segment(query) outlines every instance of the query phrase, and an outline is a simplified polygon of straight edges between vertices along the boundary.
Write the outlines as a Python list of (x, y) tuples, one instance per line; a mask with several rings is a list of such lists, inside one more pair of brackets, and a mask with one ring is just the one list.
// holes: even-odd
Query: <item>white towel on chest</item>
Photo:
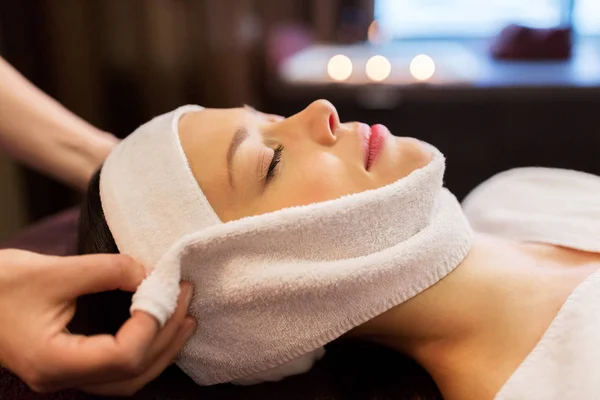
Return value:
[[(547, 243), (592, 252), (600, 253), (600, 177), (575, 171), (543, 168), (519, 168), (495, 176), (475, 189), (463, 202), (464, 211), (475, 231), (493, 234), (517, 240)], [(539, 342), (504, 385), (496, 396), (496, 400), (591, 400), (600, 398), (600, 271), (593, 274), (573, 291)]]

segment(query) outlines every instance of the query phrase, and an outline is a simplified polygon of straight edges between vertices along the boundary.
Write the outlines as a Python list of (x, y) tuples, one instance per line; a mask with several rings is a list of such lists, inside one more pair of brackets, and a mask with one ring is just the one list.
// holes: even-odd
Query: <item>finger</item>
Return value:
[(158, 377), (166, 368), (170, 366), (185, 344), (193, 334), (195, 330), (196, 324), (195, 320), (190, 317), (186, 317), (185, 321), (170, 344), (149, 367), (149, 368), (140, 375), (131, 379), (96, 385), (90, 385), (79, 387), (82, 391), (97, 395), (109, 395), (113, 396), (118, 395), (133, 395), (147, 384)]
[[(192, 295), (192, 286), (185, 282), (181, 284), (181, 293), (178, 299), (178, 304), (175, 312), (162, 329), (158, 333), (156, 337), (142, 358), (139, 367), (142, 371), (148, 366), (155, 362), (158, 357), (170, 346), (180, 330), (185, 320), (186, 315)], [(106, 374), (95, 374), (92, 376), (87, 376), (83, 375), (79, 377), (70, 376), (69, 386), (77, 385), (87, 385), (101, 383), (114, 380), (114, 377)], [(83, 336), (76, 339), (80, 342), (86, 338)], [(116, 375), (120, 380), (125, 377)]]
[(44, 352), (43, 362), (54, 367), (55, 374), (70, 386), (77, 383), (100, 382), (138, 375), (143, 365), (144, 359), (148, 350), (156, 338), (159, 330), (158, 321), (152, 316), (144, 312), (136, 311), (132, 317), (122, 326), (115, 336), (107, 335), (85, 336), (62, 333), (56, 336)]
[(181, 291), (176, 309), (173, 315), (169, 319), (165, 325), (158, 334), (156, 339), (148, 351), (146, 358), (146, 365), (153, 363), (171, 344), (173, 340), (181, 329), (182, 325), (185, 321), (190, 302), (193, 294), (192, 285), (186, 282), (181, 284)]
[(115, 254), (96, 254), (59, 258), (57, 268), (53, 269), (51, 274), (56, 281), (55, 287), (70, 299), (87, 294), (119, 289), (127, 291), (134, 291), (146, 276), (145, 268), (127, 255)]

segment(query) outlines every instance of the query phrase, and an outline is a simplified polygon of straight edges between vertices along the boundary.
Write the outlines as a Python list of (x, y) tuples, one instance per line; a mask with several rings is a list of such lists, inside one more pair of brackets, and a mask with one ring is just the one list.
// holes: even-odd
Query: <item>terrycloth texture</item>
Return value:
[[(163, 163), (183, 152), (171, 143), (176, 137), (176, 113), (153, 120), (131, 135), (109, 159), (111, 174), (102, 173), (101, 191), (103, 210), (121, 252), (136, 256), (149, 250), (148, 239), (152, 240), (151, 256), (147, 259), (152, 272), (135, 293), (131, 309), (147, 311), (163, 323), (175, 309), (180, 279), (191, 281), (195, 287), (190, 313), (198, 320), (198, 328), (181, 353), (177, 364), (199, 384), (207, 385), (224, 382), (255, 383), (306, 371), (323, 353), (322, 346), (364, 322), (418, 294), (444, 277), (464, 259), (471, 246), (472, 232), (455, 197), (442, 186), (445, 164), (443, 155), (431, 146), (432, 162), (407, 177), (385, 187), (303, 207), (290, 208), (226, 223), (215, 223), (205, 211), (205, 197), (197, 195), (198, 187), (174, 187), (173, 180), (188, 184), (189, 167), (179, 160), (169, 165), (170, 173), (157, 172), (165, 167), (147, 155), (161, 152)], [(178, 219), (196, 213), (200, 216), (196, 222), (180, 224)], [(178, 234), (180, 239), (156, 262)], [(196, 231), (185, 236), (180, 233), (195, 226)], [(133, 178), (136, 173), (145, 175), (139, 181)], [(189, 199), (183, 206), (180, 198)]]
[(324, 347), (320, 347), (290, 361), (266, 370), (232, 380), (231, 383), (239, 385), (252, 385), (265, 382), (275, 382), (287, 377), (300, 374), (307, 372), (313, 367), (314, 363), (323, 357), (325, 353)]
[[(463, 204), (466, 215), (476, 231), (503, 236), (521, 241), (531, 241), (547, 243), (592, 252), (600, 253), (600, 177), (575, 171), (543, 168), (520, 168), (502, 173), (485, 182), (467, 197)], [(596, 399), (600, 397), (599, 367), (600, 363), (600, 271), (593, 274), (573, 291), (537, 345), (508, 380), (496, 396), (497, 400), (527, 399), (531, 400)]]
[(202, 107), (194, 105), (187, 105), (165, 114), (158, 116), (138, 128), (121, 142), (109, 155), (103, 165), (100, 177), (100, 194), (105, 218), (120, 251), (129, 254), (151, 269), (171, 245), (185, 235), (198, 229), (221, 223), (195, 180), (179, 140), (178, 123), (180, 116), (188, 112), (201, 111)]
[[(105, 218), (120, 252), (131, 256), (143, 264), (150, 272), (169, 247), (183, 236), (199, 229), (221, 223), (195, 180), (180, 142), (178, 132), (178, 123), (181, 116), (188, 112), (201, 111), (202, 107), (195, 105), (187, 105), (157, 117), (141, 126), (126, 138), (109, 154), (102, 167), (100, 178), (100, 195)], [(162, 326), (173, 304), (160, 304), (166, 294), (161, 291), (169, 290), (169, 299), (177, 298), (179, 291), (178, 287), (159, 287), (150, 290), (162, 296), (151, 296), (138, 299), (136, 306), (157, 316)]]

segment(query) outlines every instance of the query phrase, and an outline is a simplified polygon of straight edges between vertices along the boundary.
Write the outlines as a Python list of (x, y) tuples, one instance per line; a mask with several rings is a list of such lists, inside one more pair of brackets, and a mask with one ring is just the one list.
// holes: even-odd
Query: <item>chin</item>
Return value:
[(414, 164), (414, 169), (421, 168), (425, 166), (431, 161), (432, 157), (431, 152), (429, 148), (431, 145), (414, 138), (407, 137), (403, 138), (398, 138), (401, 142), (401, 148), (406, 158), (410, 160)]
[(415, 170), (425, 166), (432, 160), (432, 155), (428, 148), (427, 144), (417, 139), (408, 137), (394, 137), (390, 144), (389, 148), (381, 156), (377, 163), (373, 165), (373, 172), (376, 172), (391, 183), (397, 180), (405, 177)]

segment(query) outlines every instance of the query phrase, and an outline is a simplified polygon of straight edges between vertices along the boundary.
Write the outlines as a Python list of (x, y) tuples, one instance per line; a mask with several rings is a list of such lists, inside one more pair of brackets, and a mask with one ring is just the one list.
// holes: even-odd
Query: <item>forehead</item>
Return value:
[(222, 215), (222, 208), (227, 204), (230, 192), (226, 183), (228, 179), (226, 165), (226, 155), (233, 136), (239, 127), (251, 125), (252, 113), (244, 108), (234, 109), (206, 109), (183, 115), (178, 122), (179, 136), (182, 147), (194, 176), (199, 185), (218, 215)]
[(184, 142), (200, 144), (226, 139), (233, 134), (238, 127), (248, 122), (249, 118), (249, 112), (243, 108), (233, 108), (229, 109), (206, 109), (189, 113), (183, 115), (178, 122), (179, 132), (180, 139)]
[(179, 137), (181, 145), (193, 173), (200, 186), (205, 190), (224, 179), (226, 154), (235, 131), (241, 126), (251, 125), (252, 114), (249, 110), (242, 108), (232, 109), (205, 109), (183, 115), (178, 122)]

